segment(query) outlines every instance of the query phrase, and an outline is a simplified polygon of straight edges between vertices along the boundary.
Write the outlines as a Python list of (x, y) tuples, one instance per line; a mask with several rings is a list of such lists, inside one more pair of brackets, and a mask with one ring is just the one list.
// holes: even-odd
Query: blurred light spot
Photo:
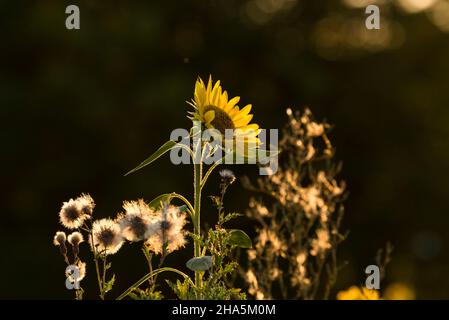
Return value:
[(358, 8), (363, 8), (368, 6), (369, 5), (381, 5), (386, 3), (386, 0), (342, 0), (343, 3), (349, 7)]
[(407, 284), (399, 282), (398, 282), (390, 284), (385, 290), (384, 297), (384, 299), (389, 300), (413, 300), (417, 297), (415, 297), (415, 293), (413, 288)]
[(296, 5), (297, 0), (250, 0), (244, 7), (244, 15), (252, 22), (256, 24), (264, 24), (271, 20), (275, 14), (284, 11), (288, 10), (292, 8)]
[(274, 14), (281, 10), (285, 10), (289, 9), (295, 5), (296, 4), (296, 0), (255, 0), (255, 2), (260, 9), (266, 13), (270, 14)]
[(320, 20), (316, 25), (314, 34), (317, 51), (319, 55), (326, 59), (330, 60), (334, 60), (341, 56), (342, 52), (341, 39), (342, 36), (339, 30), (339, 26), (344, 22), (340, 16), (333, 16)]
[(245, 13), (249, 20), (254, 23), (259, 25), (267, 23), (271, 18), (271, 15), (261, 10), (259, 6), (253, 1), (251, 1), (246, 4), (245, 9)]
[(443, 0), (438, 1), (435, 6), (429, 11), (427, 13), (430, 19), (434, 25), (444, 32), (449, 32), (449, 1)]
[(256, 5), (260, 8), (259, 9), (268, 14), (273, 14), (275, 13), (281, 9), (283, 5), (283, 1), (282, 0), (278, 1), (274, 0), (255, 0)]
[(381, 29), (375, 31), (366, 29), (362, 19), (358, 18), (348, 18), (344, 16), (334, 15), (321, 20), (317, 23), (314, 34), (314, 38), (318, 54), (327, 59), (334, 60), (349, 53), (363, 50), (371, 52), (379, 51), (391, 48), (397, 48), (404, 42), (405, 34), (402, 27), (397, 23), (384, 19), (381, 22)]
[(439, 0), (398, 0), (398, 3), (402, 9), (403, 8), (406, 12), (412, 13), (416, 13), (430, 8)]
[(441, 241), (438, 235), (433, 232), (429, 231), (422, 231), (415, 235), (412, 241), (412, 250), (416, 257), (423, 260), (429, 260), (434, 258), (440, 253), (441, 249)]

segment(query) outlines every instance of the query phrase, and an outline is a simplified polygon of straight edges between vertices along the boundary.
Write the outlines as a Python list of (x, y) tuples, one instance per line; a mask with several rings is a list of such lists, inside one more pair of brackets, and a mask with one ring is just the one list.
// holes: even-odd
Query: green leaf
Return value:
[[(132, 292), (127, 295), (133, 300), (141, 300), (141, 297), (136, 294)], [(137, 292), (137, 289), (136, 290)]]
[(111, 279), (104, 284), (104, 291), (103, 289), (104, 293), (105, 293), (109, 292), (112, 288), (115, 282), (115, 274), (114, 274)]
[(203, 256), (201, 257), (195, 257), (187, 261), (186, 265), (190, 270), (195, 271), (205, 271), (211, 268), (212, 266), (212, 257), (210, 256)]
[(168, 200), (172, 197), (172, 194), (170, 193), (166, 194), (164, 194), (160, 195), (149, 202), (151, 203), (147, 204), (152, 208), (156, 210), (160, 209), (162, 203)]
[(252, 246), (252, 242), (248, 235), (244, 232), (244, 231), (236, 229), (232, 229), (234, 230), (230, 230), (228, 243), (232, 245), (235, 245), (242, 248), (251, 248)]
[(177, 279), (176, 284), (168, 280), (166, 280), (166, 282), (177, 296), (179, 299), (184, 300), (189, 299), (189, 297), (190, 283), (186, 280), (185, 280), (182, 282), (178, 280)]
[(222, 223), (220, 224), (223, 224), (227, 222), (240, 216), (244, 216), (243, 215), (239, 213), (233, 212), (234, 213), (229, 213), (225, 216), (224, 216), (220, 222)]
[(149, 206), (156, 210), (160, 209), (162, 203), (166, 202), (170, 202), (171, 200), (176, 198), (181, 200), (187, 205), (185, 206), (180, 206), (179, 209), (182, 212), (187, 212), (192, 215), (193, 209), (193, 208), (189, 201), (184, 197), (181, 195), (174, 192), (170, 193), (168, 193), (160, 195), (152, 200), (150, 201)]
[(223, 270), (223, 274), (227, 274), (233, 272), (238, 266), (239, 265), (235, 262), (231, 262), (233, 263), (226, 264)]
[(126, 173), (125, 176), (126, 176), (137, 171), (150, 164), (156, 160), (164, 154), (174, 148), (177, 144), (178, 143), (172, 140), (170, 140), (165, 143), (155, 152), (154, 153), (135, 168)]

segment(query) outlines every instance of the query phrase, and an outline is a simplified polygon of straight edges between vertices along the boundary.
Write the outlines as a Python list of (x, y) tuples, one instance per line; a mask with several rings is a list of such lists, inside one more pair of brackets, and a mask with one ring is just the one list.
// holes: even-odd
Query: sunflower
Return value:
[(195, 85), (194, 98), (189, 104), (194, 107), (194, 112), (189, 112), (190, 119), (200, 121), (208, 129), (217, 129), (223, 138), (227, 129), (233, 130), (233, 135), (234, 145), (236, 141), (244, 141), (247, 143), (254, 143), (257, 145), (261, 142), (257, 136), (260, 132), (259, 126), (256, 123), (250, 124), (253, 117), (250, 113), (252, 106), (250, 103), (243, 108), (241, 110), (237, 104), (241, 98), (237, 96), (229, 100), (227, 91), (223, 90), (219, 80), (214, 84), (210, 75), (207, 87), (200, 77), (197, 80)]

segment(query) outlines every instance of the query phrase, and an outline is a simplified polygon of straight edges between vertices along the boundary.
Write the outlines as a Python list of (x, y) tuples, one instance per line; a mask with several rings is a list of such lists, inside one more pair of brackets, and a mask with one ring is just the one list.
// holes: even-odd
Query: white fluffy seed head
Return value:
[(233, 172), (234, 171), (232, 171), (228, 169), (222, 169), (224, 170), (220, 170), (219, 173), (223, 181), (224, 182), (228, 184), (232, 184), (235, 180), (236, 178)]
[(151, 226), (157, 217), (154, 211), (141, 199), (137, 201), (125, 201), (123, 205), (124, 211), (125, 209), (125, 214), (120, 214), (117, 219), (121, 229), (123, 237), (129, 241), (133, 242), (137, 242), (142, 240), (146, 240), (151, 234), (152, 230)]
[(78, 202), (80, 209), (82, 213), (90, 216), (93, 214), (94, 206), (95, 208), (95, 203), (91, 196), (88, 194), (83, 194), (75, 200)]
[(121, 230), (119, 224), (113, 220), (107, 218), (95, 221), (94, 222), (92, 227), (93, 239), (89, 239), (90, 244), (92, 250), (98, 254), (106, 255), (115, 254), (121, 247), (123, 243), (123, 238), (121, 234)]
[(93, 213), (93, 209), (95, 205), (92, 198), (89, 195), (83, 194), (75, 200), (71, 199), (67, 202), (64, 202), (59, 213), (60, 221), (63, 226), (69, 229), (77, 229), (82, 226), (85, 221), (91, 218), (91, 214)]
[(72, 233), (67, 237), (69, 243), (74, 246), (77, 246), (84, 241), (83, 235), (80, 232), (76, 231)]
[(60, 231), (57, 231), (55, 235), (53, 240), (53, 244), (56, 246), (58, 246), (65, 245), (66, 239), (66, 234), (64, 232)]
[(152, 225), (153, 234), (148, 239), (145, 243), (147, 245), (148, 249), (158, 254), (163, 252), (165, 246), (168, 254), (169, 253), (184, 247), (186, 243), (184, 226), (186, 223), (186, 215), (180, 212), (179, 208), (172, 206), (165, 206), (164, 208), (157, 212), (159, 216), (157, 220)]

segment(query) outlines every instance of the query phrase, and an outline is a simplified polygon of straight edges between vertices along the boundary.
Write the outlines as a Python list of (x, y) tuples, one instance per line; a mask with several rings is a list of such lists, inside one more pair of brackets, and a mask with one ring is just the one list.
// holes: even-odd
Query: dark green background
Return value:
[[(297, 1), (293, 7), (263, 13), (254, 0), (202, 1), (43, 1), (29, 2), (3, 1), (0, 5), (1, 48), (0, 53), (0, 102), (2, 155), (1, 159), (0, 298), (71, 298), (73, 294), (64, 288), (64, 263), (51, 242), (54, 232), (59, 229), (57, 214), (62, 201), (88, 191), (97, 203), (96, 217), (116, 216), (122, 201), (142, 197), (148, 200), (161, 193), (175, 191), (192, 196), (191, 166), (172, 166), (167, 157), (139, 173), (126, 178), (122, 175), (167, 140), (172, 129), (189, 126), (186, 114), (197, 75), (207, 78), (210, 73), (222, 82), (231, 95), (240, 95), (242, 103), (252, 103), (256, 122), (265, 128), (280, 128), (285, 121), (285, 108), (310, 106), (317, 117), (335, 124), (332, 139), (337, 149), (337, 158), (344, 163), (342, 178), (346, 180), (350, 191), (344, 225), (351, 233), (340, 252), (340, 259), (350, 263), (341, 273), (337, 289), (363, 283), (365, 266), (374, 262), (375, 251), (389, 240), (395, 247), (392, 263), (388, 269), (387, 282), (402, 281), (414, 285), (418, 298), (449, 298), (448, 216), (449, 118), (449, 36), (433, 25), (425, 13), (409, 14), (390, 4), (381, 8), (382, 17), (401, 31), (393, 36), (392, 45), (373, 50), (358, 43), (349, 46), (342, 43), (322, 49), (317, 43), (319, 25), (325, 18), (336, 17), (337, 24), (354, 19), (353, 33), (364, 28), (364, 10), (343, 5), (340, 1)], [(110, 296), (114, 296), (145, 273), (144, 261), (137, 247), (127, 245), (113, 260), (119, 283)], [(81, 31), (65, 29), (65, 6), (76, 3), (81, 8)], [(227, 205), (230, 210), (242, 210), (247, 206), (248, 196), (237, 183), (229, 192)], [(96, 289), (91, 263), (86, 281), (87, 297), (93, 297)], [(170, 256), (167, 264), (184, 264), (191, 252), (187, 251)], [(256, 176), (254, 168), (234, 167), (238, 175), (245, 173)], [(218, 189), (215, 176), (206, 190), (207, 195), (216, 193)], [(212, 224), (216, 213), (206, 206), (203, 214)], [(246, 222), (242, 227), (251, 234), (251, 224)], [(82, 253), (88, 255), (87, 246)]]

